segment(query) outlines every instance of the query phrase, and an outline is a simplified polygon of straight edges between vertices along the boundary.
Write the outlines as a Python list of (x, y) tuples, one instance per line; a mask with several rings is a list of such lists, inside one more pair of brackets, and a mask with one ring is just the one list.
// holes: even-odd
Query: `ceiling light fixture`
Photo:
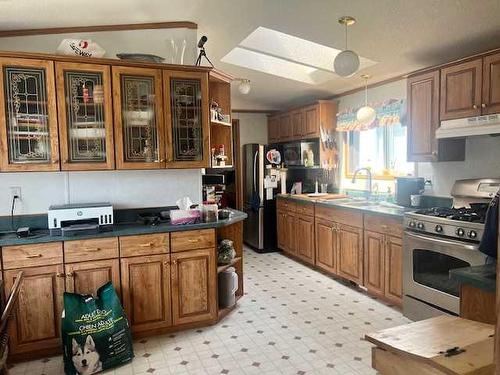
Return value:
[(247, 95), (251, 90), (250, 80), (248, 79), (240, 78), (235, 79), (240, 81), (240, 83), (238, 87), (239, 92), (244, 95)]
[(338, 21), (340, 24), (345, 26), (345, 49), (336, 56), (334, 60), (334, 67), (335, 73), (342, 77), (349, 77), (353, 75), (359, 68), (360, 64), (360, 60), (358, 55), (353, 51), (348, 49), (347, 44), (347, 28), (352, 25), (356, 22), (355, 18), (350, 16), (342, 16)]
[(365, 104), (363, 107), (359, 108), (357, 112), (356, 117), (359, 123), (364, 126), (370, 125), (376, 118), (376, 113), (375, 109), (369, 106), (368, 107), (367, 94), (367, 83), (369, 78), (370, 80), (371, 76), (369, 75), (365, 74), (361, 76), (365, 81)]

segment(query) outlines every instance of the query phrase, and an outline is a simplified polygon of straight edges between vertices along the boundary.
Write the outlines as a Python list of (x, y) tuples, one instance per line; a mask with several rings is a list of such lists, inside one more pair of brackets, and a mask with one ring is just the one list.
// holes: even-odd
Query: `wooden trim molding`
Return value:
[(118, 31), (131, 30), (160, 29), (180, 28), (197, 29), (198, 25), (196, 23), (187, 21), (173, 21), (171, 22), (139, 23), (135, 24), (98, 25), (90, 26), (59, 27), (51, 28), (26, 29), (8, 30), (0, 31), (0, 38), (5, 37), (31, 36), (36, 35), (61, 34), (73, 33), (90, 32)]
[(234, 113), (245, 113), (264, 114), (268, 114), (270, 115), (275, 114), (281, 112), (280, 110), (267, 110), (249, 109), (232, 109), (231, 112)]

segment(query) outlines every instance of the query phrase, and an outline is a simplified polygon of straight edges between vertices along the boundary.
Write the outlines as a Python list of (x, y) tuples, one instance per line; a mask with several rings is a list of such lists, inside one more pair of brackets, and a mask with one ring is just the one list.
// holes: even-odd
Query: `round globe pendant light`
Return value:
[(359, 56), (353, 51), (348, 49), (347, 44), (347, 27), (353, 25), (356, 21), (354, 17), (348, 16), (342, 16), (338, 21), (340, 24), (345, 26), (345, 49), (336, 56), (334, 60), (334, 69), (336, 74), (342, 77), (349, 77), (353, 75), (359, 69), (360, 63)]
[(238, 79), (241, 81), (238, 87), (239, 92), (244, 95), (248, 94), (251, 90), (250, 80), (248, 79)]
[(375, 109), (369, 106), (368, 107), (367, 94), (367, 83), (369, 78), (371, 78), (370, 76), (365, 74), (365, 75), (360, 76), (365, 80), (365, 105), (362, 107), (358, 109), (356, 116), (358, 122), (363, 126), (367, 126), (371, 124), (375, 121), (376, 117), (376, 113)]

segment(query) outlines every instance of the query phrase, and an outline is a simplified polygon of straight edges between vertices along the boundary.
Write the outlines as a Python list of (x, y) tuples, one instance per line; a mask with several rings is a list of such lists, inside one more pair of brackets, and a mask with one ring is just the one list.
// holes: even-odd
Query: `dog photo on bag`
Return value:
[(75, 368), (78, 374), (83, 375), (88, 375), (96, 373), (102, 371), (102, 363), (100, 359), (100, 356), (97, 350), (92, 336), (88, 335), (84, 345), (79, 345), (73, 337), (72, 342), (72, 360)]

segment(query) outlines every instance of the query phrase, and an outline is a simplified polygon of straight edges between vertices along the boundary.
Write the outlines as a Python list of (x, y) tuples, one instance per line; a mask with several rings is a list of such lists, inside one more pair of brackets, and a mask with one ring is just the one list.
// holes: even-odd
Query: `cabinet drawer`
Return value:
[(365, 214), (364, 219), (364, 225), (365, 229), (374, 232), (386, 234), (402, 238), (403, 234), (403, 226), (402, 219), (395, 218), (382, 215), (370, 214)]
[(67, 263), (107, 259), (118, 258), (119, 256), (118, 237), (112, 237), (110, 238), (104, 238), (84, 240), (68, 241), (64, 241), (64, 250), (65, 262)]
[(201, 230), (185, 231), (175, 232), (171, 234), (171, 242), (172, 252), (178, 252), (196, 249), (211, 248), (215, 248), (215, 231), (212, 229), (207, 229), (205, 230)]
[(121, 237), (119, 238), (120, 248), (120, 257), (128, 257), (159, 254), (168, 253), (170, 249), (169, 242), (169, 233), (163, 233), (161, 234), (152, 234)]
[(297, 204), (289, 199), (283, 198), (279, 198), (277, 201), (277, 209), (279, 210), (295, 212), (296, 210)]
[(359, 211), (348, 209), (333, 207), (316, 206), (315, 211), (315, 217), (321, 218), (327, 220), (360, 228), (363, 227), (363, 214)]
[(51, 243), (27, 245), (9, 246), (3, 247), (2, 250), (4, 269), (10, 269), (59, 264), (63, 263), (63, 257), (62, 242), (57, 242), (55, 243)]
[(314, 216), (314, 204), (305, 203), (307, 204), (301, 203), (296, 203), (296, 208), (295, 212), (298, 214), (303, 215)]

